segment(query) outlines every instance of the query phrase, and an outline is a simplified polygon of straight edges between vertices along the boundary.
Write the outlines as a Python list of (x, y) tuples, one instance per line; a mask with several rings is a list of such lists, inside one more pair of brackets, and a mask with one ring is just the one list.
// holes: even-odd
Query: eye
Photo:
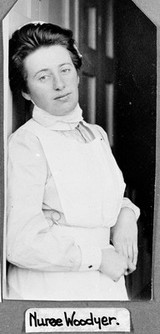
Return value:
[(51, 78), (51, 74), (49, 73), (42, 73), (44, 72), (40, 73), (37, 77), (37, 80), (41, 82), (44, 82), (50, 79)]
[(71, 71), (71, 67), (67, 66), (69, 67), (65, 67), (61, 68), (61, 73), (67, 74), (68, 73)]
[(43, 82), (44, 81), (45, 81), (51, 77), (48, 75), (43, 75), (39, 77), (39, 80)]

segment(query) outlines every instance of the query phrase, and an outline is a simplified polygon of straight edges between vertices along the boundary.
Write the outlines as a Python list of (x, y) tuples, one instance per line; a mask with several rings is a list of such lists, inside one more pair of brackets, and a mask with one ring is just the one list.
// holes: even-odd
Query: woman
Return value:
[[(125, 186), (122, 175), (114, 159), (110, 149), (106, 133), (99, 126), (87, 124), (83, 119), (82, 111), (78, 103), (79, 72), (82, 62), (82, 58), (73, 40), (71, 31), (51, 24), (29, 23), (15, 32), (10, 41), (10, 82), (12, 90), (20, 91), (25, 99), (32, 101), (34, 106), (32, 118), (12, 135), (9, 141), (8, 170), (8, 217), (7, 240), (7, 258), (10, 263), (8, 273), (8, 298), (20, 299), (73, 300), (124, 300), (128, 299), (123, 276), (136, 269), (137, 257), (137, 227), (136, 222), (139, 215), (139, 209), (127, 199), (123, 198)], [(111, 237), (113, 246), (109, 245)]]

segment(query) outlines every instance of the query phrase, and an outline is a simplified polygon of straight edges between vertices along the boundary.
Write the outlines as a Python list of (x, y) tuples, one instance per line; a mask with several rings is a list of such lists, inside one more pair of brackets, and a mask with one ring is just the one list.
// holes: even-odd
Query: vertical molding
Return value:
[[(97, 32), (99, 27), (101, 31), (101, 25), (102, 27), (101, 20), (101, 16), (96, 17), (98, 16), (96, 7), (89, 7), (88, 10), (88, 41), (88, 45), (91, 49), (96, 50), (97, 46)], [(98, 28), (97, 27), (97, 19), (98, 21)]]
[[(3, 83), (2, 87), (3, 103), (3, 107), (1, 110), (1, 114), (3, 118), (3, 132), (0, 136), (3, 136), (3, 176), (1, 173), (1, 178), (3, 177), (3, 259), (2, 261), (3, 265), (2, 278), (2, 283), (3, 289), (2, 293), (5, 298), (6, 278), (6, 186), (7, 152), (7, 141), (8, 133), (9, 135), (12, 131), (12, 99), (10, 90), (9, 86), (8, 73), (8, 54), (9, 48), (8, 50), (9, 28), (9, 15), (7, 15), (2, 22), (3, 33), (2, 34), (2, 43), (3, 49), (2, 47), (3, 57), (2, 63), (3, 65)], [(0, 183), (2, 182), (2, 180), (1, 179)], [(2, 219), (1, 216), (0, 219)]]
[(79, 43), (79, 0), (75, 0), (74, 3), (74, 23), (75, 21), (74, 29), (74, 33), (75, 39), (78, 45)]
[(160, 28), (157, 28), (157, 119), (156, 140), (156, 168), (155, 189), (154, 214), (154, 218), (153, 239), (153, 266), (152, 270), (153, 270), (152, 274), (153, 280), (153, 298), (157, 297), (156, 298), (157, 301), (160, 301), (160, 291), (159, 287), (160, 275), (160, 241), (159, 243), (160, 237)]
[(94, 124), (95, 124), (96, 118), (96, 77), (92, 76), (88, 76), (87, 79), (87, 94), (88, 116), (88, 122)]
[[(3, 80), (4, 76), (3, 69), (3, 48), (0, 48), (0, 69), (1, 67), (0, 76), (0, 222), (1, 226), (0, 231), (0, 271), (1, 281), (2, 283), (3, 271), (1, 265), (3, 262), (3, 252), (4, 248), (3, 247), (3, 241), (4, 221), (4, 190), (5, 192), (4, 185), (4, 121), (3, 106), (4, 101), (3, 90)], [(3, 44), (3, 34), (2, 23), (1, 21), (0, 30), (0, 42), (2, 46)], [(0, 287), (0, 301), (1, 299), (1, 293), (2, 295), (1, 285)]]
[(105, 94), (106, 94), (105, 98), (106, 106), (106, 129), (108, 136), (111, 147), (113, 148), (114, 144), (114, 110), (113, 106), (114, 102), (114, 87), (113, 83), (106, 83), (106, 89)]
[(62, 11), (64, 26), (66, 28), (70, 28), (70, 4), (69, 0), (65, 0), (65, 1), (63, 0), (62, 5)]
[(79, 0), (70, 0), (70, 18), (69, 16), (70, 24), (70, 28), (73, 32), (74, 38), (76, 42), (77, 45), (79, 45)]
[(113, 23), (114, 25), (113, 18), (113, 0), (109, 0), (108, 3), (107, 7), (106, 20), (106, 55), (107, 57), (112, 58), (114, 57), (113, 40), (114, 36), (113, 35)]

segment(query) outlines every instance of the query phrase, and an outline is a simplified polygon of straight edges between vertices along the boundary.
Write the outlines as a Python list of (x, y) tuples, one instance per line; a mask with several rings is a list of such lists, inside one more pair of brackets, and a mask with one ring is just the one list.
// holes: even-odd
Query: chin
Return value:
[(48, 113), (54, 116), (64, 116), (70, 113), (73, 109), (71, 110), (63, 110), (59, 111), (61, 110), (55, 111), (56, 110), (50, 111), (48, 111)]
[(56, 114), (60, 116), (64, 116), (72, 112), (75, 108), (77, 104), (76, 102), (75, 104), (66, 106), (63, 106), (65, 107), (61, 109), (61, 112), (60, 109), (58, 110)]

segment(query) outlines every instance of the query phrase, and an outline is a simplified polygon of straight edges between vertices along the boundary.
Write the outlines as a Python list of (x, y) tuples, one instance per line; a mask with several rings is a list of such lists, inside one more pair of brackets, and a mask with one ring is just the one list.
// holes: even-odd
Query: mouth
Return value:
[(54, 98), (54, 100), (64, 100), (68, 98), (68, 96), (72, 93), (66, 93), (68, 94), (59, 95)]

